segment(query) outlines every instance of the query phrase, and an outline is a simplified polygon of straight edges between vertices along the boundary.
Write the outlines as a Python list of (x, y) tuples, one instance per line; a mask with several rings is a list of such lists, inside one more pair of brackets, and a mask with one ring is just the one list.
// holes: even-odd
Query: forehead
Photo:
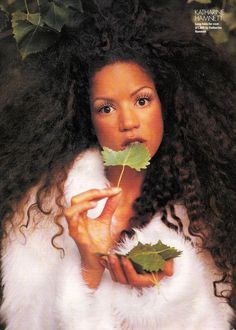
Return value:
[(134, 62), (115, 62), (115, 63), (107, 65), (103, 67), (98, 71), (94, 75), (91, 80), (91, 90), (93, 94), (98, 93), (104, 89), (108, 89), (117, 88), (121, 86), (128, 88), (135, 88), (143, 86), (147, 86), (154, 87), (154, 84), (150, 74), (142, 67), (138, 64)]

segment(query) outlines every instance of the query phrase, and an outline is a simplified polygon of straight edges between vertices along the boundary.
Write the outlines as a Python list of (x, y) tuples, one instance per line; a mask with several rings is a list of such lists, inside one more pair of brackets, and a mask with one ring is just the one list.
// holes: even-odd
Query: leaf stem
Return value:
[(153, 279), (151, 281), (155, 286), (157, 288), (158, 292), (158, 295), (160, 293), (159, 288), (160, 290), (160, 282), (158, 278), (156, 278), (155, 274), (152, 272), (151, 274)]
[(130, 148), (126, 157), (124, 161), (124, 164), (122, 166), (122, 170), (118, 181), (117, 186), (119, 187), (121, 181), (125, 168), (125, 166), (129, 157), (131, 150), (131, 148)]
[(123, 165), (122, 168), (121, 175), (120, 173), (119, 179), (117, 185), (118, 188), (120, 185), (121, 180), (125, 169), (125, 165)]
[(29, 12), (28, 3), (27, 5), (27, 0), (24, 0), (24, 2), (27, 14), (27, 19), (28, 21), (28, 17), (30, 13)]
[(36, 0), (37, 2), (39, 13), (39, 17), (38, 26), (40, 24), (41, 20), (41, 7), (40, 0)]
[(224, 10), (225, 10), (226, 2), (226, 0), (223, 0), (221, 9)]

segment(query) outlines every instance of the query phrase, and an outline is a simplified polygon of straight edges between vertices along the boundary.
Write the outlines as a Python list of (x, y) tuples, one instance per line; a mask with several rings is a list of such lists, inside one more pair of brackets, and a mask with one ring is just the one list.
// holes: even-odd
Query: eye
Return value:
[(105, 114), (109, 114), (114, 111), (114, 107), (113, 109), (112, 105), (106, 104), (108, 105), (105, 105), (101, 107), (99, 107), (97, 111), (100, 113)]
[(136, 100), (136, 104), (140, 107), (144, 107), (148, 105), (149, 104), (151, 100), (151, 96), (149, 95), (141, 95), (143, 96), (138, 96)]
[(145, 98), (140, 98), (140, 100), (139, 98), (137, 102), (139, 106), (145, 106), (148, 102), (149, 101)]

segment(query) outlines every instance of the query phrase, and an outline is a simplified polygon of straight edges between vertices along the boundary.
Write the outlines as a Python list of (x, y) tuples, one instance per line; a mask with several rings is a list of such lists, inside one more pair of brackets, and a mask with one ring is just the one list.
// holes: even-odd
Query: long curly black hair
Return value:
[[(222, 281), (232, 283), (233, 290), (225, 295), (235, 309), (236, 283), (236, 248), (235, 244), (236, 230), (236, 198), (234, 189), (236, 185), (235, 166), (235, 106), (236, 102), (235, 89), (235, 77), (225, 54), (219, 53), (209, 37), (195, 34), (189, 13), (179, 7), (174, 10), (167, 6), (148, 6), (149, 1), (129, 1), (110, 2), (110, 7), (104, 7), (102, 11), (85, 13), (78, 23), (78, 28), (64, 28), (59, 41), (48, 50), (36, 55), (32, 55), (21, 64), (15, 65), (1, 89), (2, 95), (2, 103), (0, 109), (0, 139), (1, 143), (0, 158), (0, 217), (2, 221), (2, 230), (7, 235), (6, 229), (7, 225), (15, 226), (13, 216), (29, 189), (38, 184), (35, 204), (31, 206), (46, 214), (51, 212), (43, 208), (44, 197), (53, 187), (57, 188), (56, 202), (62, 211), (63, 187), (68, 171), (76, 157), (84, 150), (97, 143), (91, 123), (89, 103), (89, 86), (93, 74), (103, 66), (118, 61), (134, 61), (143, 67), (153, 78), (162, 104), (165, 131), (163, 141), (148, 170), (142, 188), (141, 196), (133, 204), (135, 216), (130, 219), (130, 227), (144, 227), (158, 210), (162, 213), (162, 222), (175, 230), (182, 230), (182, 222), (175, 214), (174, 204), (179, 200), (185, 205), (190, 220), (189, 233), (201, 237), (202, 247), (210, 252), (223, 275)], [(167, 221), (167, 208), (176, 220), (176, 225)], [(58, 236), (64, 232), (57, 215), (54, 219), (58, 226)], [(215, 291), (216, 296), (224, 293)]]

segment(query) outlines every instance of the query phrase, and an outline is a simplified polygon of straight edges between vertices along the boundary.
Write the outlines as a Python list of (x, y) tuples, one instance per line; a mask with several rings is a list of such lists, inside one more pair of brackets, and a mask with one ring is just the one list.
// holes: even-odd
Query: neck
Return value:
[[(140, 195), (141, 189), (142, 184), (145, 176), (145, 170), (139, 171), (139, 172), (129, 167), (125, 166), (123, 174), (119, 185), (122, 189), (123, 193), (126, 195), (132, 196), (136, 198)], [(111, 166), (107, 168), (107, 177), (113, 186), (117, 186), (122, 170), (122, 166)]]

